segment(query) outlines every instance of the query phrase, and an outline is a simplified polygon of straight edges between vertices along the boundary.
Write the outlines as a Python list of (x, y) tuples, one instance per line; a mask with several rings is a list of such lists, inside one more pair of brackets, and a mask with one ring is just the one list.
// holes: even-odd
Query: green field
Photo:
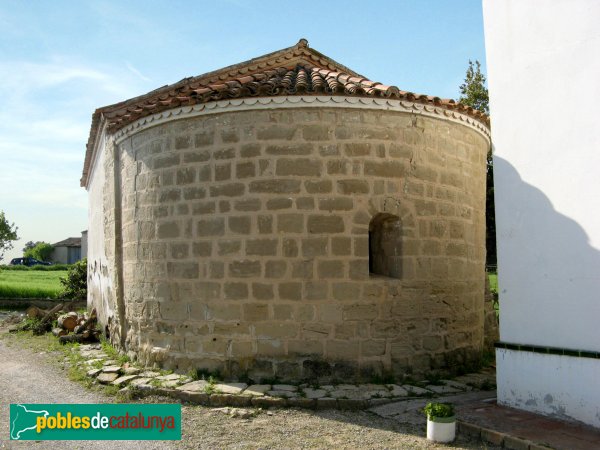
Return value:
[(62, 286), (59, 280), (60, 277), (66, 277), (68, 271), (64, 270), (46, 271), (25, 270), (21, 271), (13, 270), (0, 270), (0, 298), (56, 298), (62, 290)]

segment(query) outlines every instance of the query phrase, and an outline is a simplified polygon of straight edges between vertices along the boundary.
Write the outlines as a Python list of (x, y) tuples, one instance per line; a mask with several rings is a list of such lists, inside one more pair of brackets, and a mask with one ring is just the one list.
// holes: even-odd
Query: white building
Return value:
[(494, 149), (500, 304), (500, 341), (497, 351), (498, 399), (502, 404), (552, 416), (578, 420), (600, 428), (600, 125), (600, 1), (593, 0), (483, 0), (484, 20)]

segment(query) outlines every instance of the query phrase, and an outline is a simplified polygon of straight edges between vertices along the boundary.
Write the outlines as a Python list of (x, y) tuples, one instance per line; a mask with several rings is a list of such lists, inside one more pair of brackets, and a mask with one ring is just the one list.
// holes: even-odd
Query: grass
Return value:
[(0, 298), (57, 298), (62, 289), (59, 279), (67, 276), (67, 271), (16, 271), (0, 270)]

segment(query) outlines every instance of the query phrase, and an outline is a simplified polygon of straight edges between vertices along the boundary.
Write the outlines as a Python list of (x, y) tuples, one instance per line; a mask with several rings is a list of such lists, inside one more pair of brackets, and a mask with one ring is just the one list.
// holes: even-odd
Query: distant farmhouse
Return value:
[(51, 259), (54, 263), (61, 264), (72, 264), (86, 257), (87, 255), (87, 230), (82, 232), (82, 237), (71, 237), (53, 244), (54, 249), (51, 255)]

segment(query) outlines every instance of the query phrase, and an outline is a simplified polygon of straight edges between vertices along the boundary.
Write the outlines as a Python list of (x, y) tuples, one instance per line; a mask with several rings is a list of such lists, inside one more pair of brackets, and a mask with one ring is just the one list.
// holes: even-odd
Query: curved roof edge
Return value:
[(477, 110), (452, 100), (404, 91), (395, 86), (390, 86), (371, 81), (308, 46), (306, 39), (301, 39), (296, 45), (244, 62), (198, 76), (186, 78), (171, 85), (167, 85), (140, 96), (122, 102), (97, 109), (93, 115), (80, 186), (86, 186), (91, 168), (93, 154), (103, 128), (112, 133), (143, 117), (176, 107), (189, 106), (225, 99), (301, 95), (334, 95), (387, 98), (427, 104), (457, 111), (472, 117), (489, 128), (489, 117)]

